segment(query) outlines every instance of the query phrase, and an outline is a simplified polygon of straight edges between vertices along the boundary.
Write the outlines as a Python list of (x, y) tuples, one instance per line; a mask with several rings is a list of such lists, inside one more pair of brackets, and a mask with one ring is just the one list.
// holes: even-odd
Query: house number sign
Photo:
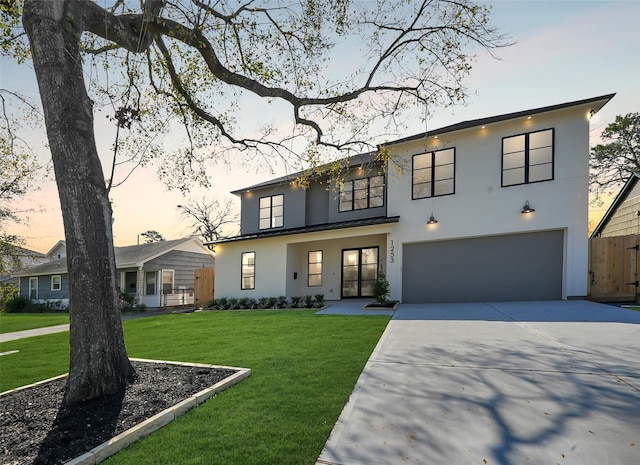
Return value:
[(394, 242), (395, 241), (391, 240), (389, 254), (390, 263), (394, 263), (395, 261), (395, 249)]

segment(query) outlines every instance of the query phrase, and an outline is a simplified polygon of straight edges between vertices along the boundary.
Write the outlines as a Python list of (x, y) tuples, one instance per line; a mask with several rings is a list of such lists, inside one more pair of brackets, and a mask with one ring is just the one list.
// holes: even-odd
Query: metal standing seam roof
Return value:
[[(596, 104), (592, 110), (594, 114), (598, 111), (612, 98), (617, 94), (612, 93), (596, 97), (547, 106), (521, 111), (508, 113), (479, 119), (469, 120), (399, 139), (381, 144), (378, 146), (392, 146), (398, 144), (422, 139), (428, 137), (468, 129), (474, 127), (525, 117), (537, 114), (560, 110), (576, 106), (592, 104)], [(233, 194), (238, 195), (248, 190), (286, 183), (293, 181), (306, 172), (304, 170), (256, 184), (230, 192)], [(374, 159), (376, 152), (365, 153), (337, 160), (337, 161), (357, 165)]]
[(210, 245), (234, 242), (253, 239), (258, 239), (276, 237), (297, 234), (334, 230), (348, 228), (368, 226), (383, 224), (394, 223), (399, 222), (400, 216), (389, 217), (381, 216), (380, 217), (368, 218), (316, 225), (305, 226), (286, 229), (271, 230), (263, 232), (237, 236), (204, 244)]
[[(114, 248), (117, 268), (140, 266), (149, 261), (170, 251), (177, 246), (186, 242), (194, 240), (194, 238), (183, 238), (181, 239), (155, 242), (155, 243), (135, 245)], [(60, 273), (67, 273), (67, 265), (66, 258), (61, 258), (29, 268), (25, 270), (15, 274), (15, 276), (25, 276), (44, 275)]]

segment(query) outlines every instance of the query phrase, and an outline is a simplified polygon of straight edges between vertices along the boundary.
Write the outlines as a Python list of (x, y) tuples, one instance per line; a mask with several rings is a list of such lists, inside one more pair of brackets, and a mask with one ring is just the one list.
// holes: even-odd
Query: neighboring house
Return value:
[[(214, 268), (214, 254), (194, 237), (139, 245), (115, 248), (117, 275), (120, 290), (136, 296), (139, 303), (143, 303), (149, 307), (157, 307), (190, 304), (194, 304), (194, 269), (199, 268)], [(53, 260), (17, 274), (20, 279), (20, 294), (39, 301), (54, 300), (68, 301), (69, 288), (66, 257)]]
[[(0, 283), (7, 283), (18, 284), (13, 275), (17, 270), (35, 266), (46, 261), (46, 257), (45, 254), (21, 247), (16, 246), (12, 249), (16, 252), (8, 256), (3, 257), (5, 272), (0, 273)], [(17, 258), (18, 262), (16, 268), (15, 258)]]
[(46, 254), (46, 258), (51, 261), (67, 257), (66, 256), (66, 242), (63, 240), (59, 240)]
[(235, 191), (241, 199), (241, 235), (215, 243), (217, 270), (215, 287), (217, 297), (261, 297), (323, 294), (327, 300), (371, 297), (378, 272), (384, 272), (392, 290), (390, 297), (406, 303), (527, 300), (583, 298), (587, 295), (587, 264), (589, 121), (615, 94), (459, 123), (385, 144), (393, 157), (386, 172), (375, 162), (375, 154), (362, 154), (342, 161), (349, 166), (345, 182), (316, 176), (305, 190), (296, 186), (297, 173)]
[(628, 179), (597, 226), (592, 233), (590, 237), (600, 237), (621, 236), (635, 234), (640, 234), (640, 185), (638, 181), (640, 178), (640, 174), (634, 173)]

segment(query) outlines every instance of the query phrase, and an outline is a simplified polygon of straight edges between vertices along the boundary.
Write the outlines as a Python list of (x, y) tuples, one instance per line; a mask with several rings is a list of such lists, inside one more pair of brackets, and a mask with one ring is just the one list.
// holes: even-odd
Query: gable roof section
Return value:
[[(382, 146), (390, 146), (398, 144), (422, 139), (427, 137), (444, 134), (490, 124), (534, 115), (548, 112), (561, 110), (573, 107), (582, 106), (589, 106), (593, 116), (611, 99), (617, 94), (612, 93), (606, 95), (548, 106), (472, 120), (465, 121), (392, 141), (379, 145)], [(284, 184), (292, 182), (306, 171), (301, 171), (280, 177), (230, 192), (235, 195), (239, 195), (247, 190)], [(371, 162), (375, 158), (376, 152), (370, 152), (343, 158), (337, 161), (345, 164), (356, 166), (362, 163)], [(328, 166), (328, 164), (321, 166)]]
[(51, 247), (51, 248), (45, 255), (48, 257), (52, 255), (57, 248), (61, 246), (66, 247), (66, 243), (64, 240), (60, 240), (55, 244)]
[[(191, 242), (205, 253), (207, 253), (213, 256), (213, 252), (206, 248), (197, 238), (192, 237), (152, 243), (121, 247), (115, 247), (116, 268), (123, 268), (143, 266), (147, 262), (167, 253), (173, 250), (180, 250), (181, 246), (187, 245)], [(67, 267), (66, 258), (61, 258), (22, 271), (14, 276), (30, 276), (54, 274), (62, 274), (67, 272)]]
[(625, 184), (621, 189), (608, 209), (590, 236), (592, 238), (599, 237), (602, 233), (611, 219), (618, 209), (621, 204), (625, 201), (628, 195), (634, 188), (640, 178), (640, 173), (634, 173), (629, 178)]

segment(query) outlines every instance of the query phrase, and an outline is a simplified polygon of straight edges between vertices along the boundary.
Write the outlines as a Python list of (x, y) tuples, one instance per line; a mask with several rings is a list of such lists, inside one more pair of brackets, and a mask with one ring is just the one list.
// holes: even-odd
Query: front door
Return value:
[(368, 248), (348, 249), (342, 251), (342, 279), (341, 298), (373, 297), (374, 293), (374, 287), (377, 279), (378, 267), (378, 247), (372, 247)]

